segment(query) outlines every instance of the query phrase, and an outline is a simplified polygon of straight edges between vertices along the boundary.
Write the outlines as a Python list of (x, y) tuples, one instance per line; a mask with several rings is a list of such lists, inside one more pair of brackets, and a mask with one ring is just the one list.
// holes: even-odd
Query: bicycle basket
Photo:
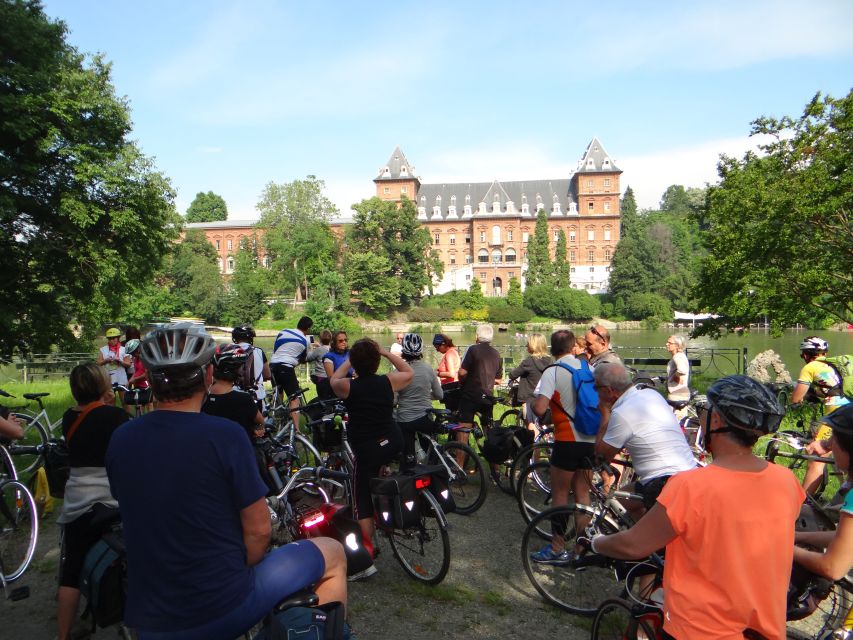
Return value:
[(332, 415), (324, 417), (322, 422), (317, 424), (313, 425), (313, 438), (315, 446), (321, 451), (328, 451), (339, 448), (342, 444), (342, 427), (337, 416)]

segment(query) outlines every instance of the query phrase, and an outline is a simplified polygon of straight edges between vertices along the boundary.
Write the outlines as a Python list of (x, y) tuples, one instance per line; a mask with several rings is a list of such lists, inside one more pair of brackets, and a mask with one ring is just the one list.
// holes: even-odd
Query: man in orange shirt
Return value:
[(805, 495), (794, 475), (786, 468), (771, 464), (751, 453), (758, 436), (777, 430), (784, 411), (772, 393), (747, 376), (730, 376), (716, 381), (707, 391), (709, 407), (700, 414), (702, 438), (714, 458), (710, 466), (673, 475), (658, 498), (658, 503), (630, 530), (609, 536), (596, 536), (591, 543), (592, 551), (615, 558), (640, 559), (666, 546), (664, 582), (664, 637), (683, 639), (704, 638), (726, 640), (741, 640), (748, 630), (770, 640), (785, 639), (786, 597), (793, 557), (794, 523)]

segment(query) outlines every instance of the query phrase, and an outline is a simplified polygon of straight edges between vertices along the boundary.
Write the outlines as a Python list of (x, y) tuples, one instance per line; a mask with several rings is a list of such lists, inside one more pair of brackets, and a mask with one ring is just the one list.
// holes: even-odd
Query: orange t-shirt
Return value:
[(769, 463), (763, 471), (754, 473), (730, 470), (714, 465), (677, 474), (671, 478), (658, 498), (677, 536), (666, 548), (664, 575), (664, 629), (678, 639), (702, 638), (724, 640), (742, 640), (744, 629), (754, 629), (770, 640), (785, 639), (786, 598), (793, 557), (794, 523), (806, 495), (791, 470)]
[(438, 372), (443, 373), (448, 373), (453, 377), (449, 378), (445, 377), (439, 377), (443, 385), (449, 382), (458, 382), (458, 371), (461, 365), (461, 360), (458, 352), (455, 347), (450, 347), (443, 356), (438, 366)]

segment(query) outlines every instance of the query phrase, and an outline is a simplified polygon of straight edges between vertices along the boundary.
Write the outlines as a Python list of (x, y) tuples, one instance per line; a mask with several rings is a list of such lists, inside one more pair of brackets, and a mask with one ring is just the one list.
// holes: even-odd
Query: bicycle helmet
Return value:
[(435, 334), (433, 338), (432, 343), (434, 347), (437, 347), (445, 343), (445, 338), (440, 334)]
[(127, 354), (132, 354), (137, 351), (141, 344), (141, 341), (138, 339), (131, 339), (126, 342), (125, 346), (125, 350)]
[(757, 431), (764, 434), (776, 431), (784, 414), (784, 410), (774, 394), (762, 384), (747, 376), (741, 375), (732, 375), (717, 380), (707, 389), (707, 398), (709, 403), (723, 418), (728, 426), (749, 431)]
[(830, 414), (823, 417), (820, 421), (827, 424), (833, 429), (833, 432), (853, 436), (853, 402), (837, 409)]
[(818, 353), (826, 353), (829, 348), (828, 342), (816, 336), (811, 336), (805, 338), (801, 343), (799, 348), (801, 352), (805, 352), (814, 355)]
[(110, 338), (119, 337), (121, 336), (121, 331), (117, 328), (113, 327), (106, 330), (105, 335), (106, 338)]
[(187, 322), (180, 322), (163, 325), (150, 332), (143, 341), (140, 349), (142, 361), (149, 372), (156, 372), (174, 368), (203, 367), (210, 363), (216, 348), (216, 344), (213, 338), (205, 332), (203, 328)]
[(242, 324), (233, 328), (232, 333), (232, 340), (235, 342), (243, 342), (252, 343), (256, 335), (256, 333), (252, 326), (247, 324)]
[(213, 357), (213, 362), (216, 376), (221, 377), (223, 376), (231, 380), (235, 380), (239, 370), (245, 364), (249, 357), (249, 353), (238, 345), (233, 343), (218, 346)]
[(414, 357), (418, 357), (422, 355), (423, 351), (423, 343), (421, 338), (418, 334), (408, 333), (403, 336), (402, 345), (402, 351), (403, 355)]

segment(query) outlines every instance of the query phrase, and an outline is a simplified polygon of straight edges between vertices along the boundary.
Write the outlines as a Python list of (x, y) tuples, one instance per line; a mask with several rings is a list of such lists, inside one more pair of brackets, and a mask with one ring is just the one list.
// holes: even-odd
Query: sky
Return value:
[(84, 53), (101, 53), (111, 64), (116, 93), (127, 98), (135, 125), (131, 136), (176, 187), (176, 207), (183, 214), (198, 192), (214, 191), (227, 201), (230, 221), (257, 219), (256, 205), (266, 184), (289, 182), (312, 174), (325, 181), (326, 193), (346, 219), (352, 204), (376, 194), (373, 179), (399, 145), (423, 183), (568, 178), (596, 135), (622, 173), (621, 187), (632, 186), (640, 208), (656, 208), (667, 185), (701, 186), (717, 181), (716, 165), (722, 153), (738, 157), (760, 141), (749, 137), (751, 121), (760, 116), (799, 115), (816, 92), (841, 97), (853, 89), (853, 2), (846, 0), (773, 0), (553, 2), (464, 2), (392, 3), (181, 0), (45, 0), (46, 15), (68, 24), (68, 42)]

